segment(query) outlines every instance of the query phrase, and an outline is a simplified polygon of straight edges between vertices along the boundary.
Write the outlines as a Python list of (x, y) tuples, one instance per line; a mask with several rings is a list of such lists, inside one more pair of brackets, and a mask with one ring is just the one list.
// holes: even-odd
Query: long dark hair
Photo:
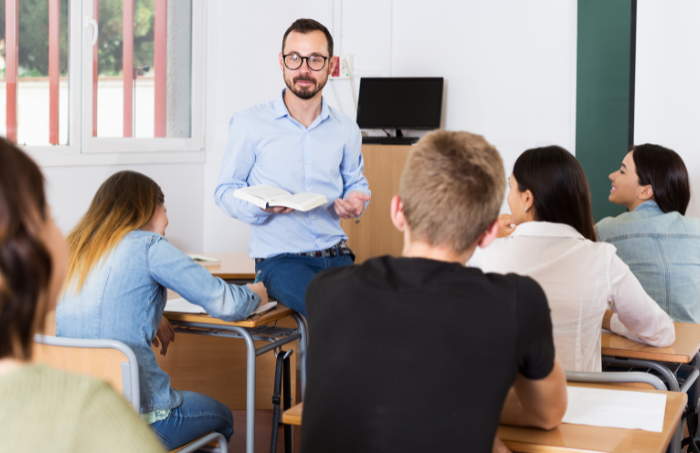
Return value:
[(573, 227), (587, 239), (595, 242), (597, 238), (592, 212), (590, 193), (585, 174), (580, 164), (572, 154), (557, 145), (531, 149), (522, 153), (514, 164), (513, 175), (518, 184), (518, 191), (523, 192), (530, 189), (534, 197), (534, 215), (536, 220), (550, 222), (567, 224)]
[(673, 150), (655, 144), (644, 144), (633, 147), (632, 154), (639, 182), (641, 186), (651, 185), (653, 193), (654, 200), (662, 211), (666, 213), (676, 211), (684, 216), (690, 200), (690, 188), (688, 171), (681, 157)]
[(52, 257), (40, 236), (43, 223), (46, 219), (46, 203), (43, 177), (38, 167), (27, 155), (5, 139), (0, 138), (0, 358), (10, 357), (26, 360), (31, 357), (33, 335), (43, 323), (48, 310), (47, 292), (52, 270)]

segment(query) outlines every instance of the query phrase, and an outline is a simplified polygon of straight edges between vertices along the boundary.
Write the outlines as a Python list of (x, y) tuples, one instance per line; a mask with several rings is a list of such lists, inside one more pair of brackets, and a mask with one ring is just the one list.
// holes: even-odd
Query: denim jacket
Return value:
[(60, 337), (119, 340), (129, 346), (137, 356), (140, 378), (141, 412), (177, 408), (183, 400), (179, 392), (170, 388), (170, 377), (159, 368), (151, 343), (157, 332), (166, 301), (166, 288), (170, 288), (187, 300), (204, 308), (212, 316), (228, 321), (244, 319), (260, 304), (260, 297), (247, 287), (227, 284), (173, 246), (162, 236), (155, 233), (137, 230), (127, 234), (114, 250), (93, 269), (80, 292), (76, 294), (69, 287), (58, 305), (56, 315), (57, 327), (56, 334)]
[(700, 323), (700, 219), (684, 216), (677, 212), (664, 213), (654, 201), (648, 201), (638, 206), (634, 211), (601, 220), (596, 226), (599, 240), (611, 243), (617, 248), (617, 254), (630, 268), (647, 292), (674, 321), (694, 323)]

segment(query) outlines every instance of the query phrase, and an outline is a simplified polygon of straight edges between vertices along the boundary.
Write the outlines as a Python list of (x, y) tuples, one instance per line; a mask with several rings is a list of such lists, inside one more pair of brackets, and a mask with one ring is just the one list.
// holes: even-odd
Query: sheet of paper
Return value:
[(206, 310), (199, 306), (191, 303), (182, 298), (175, 298), (167, 301), (164, 311), (169, 312), (181, 313), (196, 314), (205, 314)]
[(272, 301), (265, 304), (260, 305), (251, 315), (266, 313), (268, 311), (273, 309), (277, 307), (277, 303), (276, 301)]
[(666, 394), (588, 388), (567, 386), (568, 404), (566, 413), (563, 419), (563, 423), (630, 429), (640, 429), (652, 432), (662, 432), (666, 402)]

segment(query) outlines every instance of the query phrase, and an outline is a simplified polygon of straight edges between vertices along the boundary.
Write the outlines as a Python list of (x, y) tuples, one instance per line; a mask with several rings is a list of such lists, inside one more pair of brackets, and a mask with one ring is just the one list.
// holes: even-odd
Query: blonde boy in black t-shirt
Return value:
[(310, 337), (301, 453), (328, 452), (405, 452), (452, 451), (486, 452), (506, 447), (494, 440), (498, 422), (551, 429), (559, 425), (566, 409), (566, 382), (563, 370), (555, 358), (549, 309), (544, 293), (535, 280), (515, 275), (486, 274), (464, 265), (477, 247), (487, 247), (496, 236), (498, 213), (504, 197), (505, 173), (498, 151), (477, 134), (441, 131), (426, 135), (411, 151), (401, 179), (399, 194), (392, 199), (391, 216), (394, 224), (404, 235), (402, 258), (386, 256), (369, 260), (359, 266), (331, 269), (319, 274), (308, 287), (306, 298)]

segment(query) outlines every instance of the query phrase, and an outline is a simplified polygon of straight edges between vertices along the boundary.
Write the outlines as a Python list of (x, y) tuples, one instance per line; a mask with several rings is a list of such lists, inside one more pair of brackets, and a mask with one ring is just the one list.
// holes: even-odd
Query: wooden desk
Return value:
[(221, 264), (217, 266), (205, 266), (214, 276), (227, 280), (255, 280), (255, 261), (251, 259), (247, 253), (196, 253), (198, 254), (221, 260)]
[(300, 426), (302, 421), (303, 403), (299, 403), (291, 408), (284, 412), (282, 418), (282, 422), (285, 424)]
[[(630, 391), (657, 393), (666, 393), (667, 400), (662, 433), (655, 433), (639, 430), (631, 430), (616, 428), (605, 428), (582, 425), (563, 424), (555, 430), (547, 431), (537, 429), (506, 426), (500, 425), (497, 435), (511, 450), (526, 453), (583, 452), (628, 452), (661, 453), (665, 451), (675, 432), (687, 402), (687, 395), (674, 392), (664, 392), (655, 390), (635, 389)], [(604, 384), (593, 384), (569, 383), (570, 386), (574, 386), (620, 390), (619, 386)]]
[[(275, 363), (275, 357), (268, 353), (298, 340), (298, 354), (302, 361), (302, 395), (305, 384), (304, 359), (307, 340), (304, 321), (299, 314), (285, 306), (279, 304), (277, 308), (257, 318), (229, 322), (203, 314), (164, 313), (165, 317), (170, 321), (178, 334), (187, 333), (186, 337), (196, 338), (200, 336), (206, 338), (215, 337), (233, 339), (243, 339), (245, 343), (245, 356), (238, 355), (234, 358), (227, 354), (221, 353), (213, 355), (207, 350), (196, 350), (190, 360), (176, 360), (170, 364), (181, 369), (171, 371), (162, 366), (165, 371), (171, 373), (171, 384), (176, 387), (174, 375), (194, 372), (199, 379), (203, 380), (207, 390), (211, 390), (211, 380), (216, 377), (224, 377), (226, 386), (231, 386), (230, 377), (223, 369), (205, 370), (200, 369), (195, 365), (201, 362), (203, 355), (208, 357), (204, 360), (217, 367), (235, 361), (239, 367), (245, 363), (246, 413), (246, 453), (254, 453), (255, 413), (256, 406), (257, 372), (261, 363), (257, 359), (267, 357), (269, 362)], [(277, 321), (291, 317), (296, 323), (296, 328), (277, 326)], [(168, 290), (168, 299), (180, 297), (175, 291)], [(290, 386), (296, 388), (296, 373), (292, 373)], [(270, 377), (274, 379), (274, 365), (272, 370), (266, 370)], [(291, 361), (290, 366), (296, 368), (296, 361)], [(166, 365), (163, 357), (158, 364)], [(272, 384), (267, 388), (272, 391)], [(228, 343), (241, 343), (228, 341)], [(176, 339), (182, 338), (181, 334)]]
[[(686, 405), (687, 395), (674, 392), (665, 392), (654, 390), (635, 389), (629, 391), (665, 393), (667, 398), (663, 429), (661, 433), (615, 428), (605, 428), (583, 425), (563, 424), (557, 429), (548, 431), (532, 428), (524, 428), (500, 425), (498, 429), (498, 437), (513, 451), (529, 453), (619, 452), (661, 453), (665, 451), (675, 432)], [(286, 424), (301, 425), (303, 408), (303, 402), (284, 412), (282, 420)], [(567, 385), (576, 386), (620, 390), (619, 386), (603, 384), (590, 384), (571, 383)]]
[(626, 358), (688, 364), (692, 362), (700, 349), (700, 325), (696, 324), (682, 323), (674, 323), (676, 336), (676, 340), (671, 346), (664, 348), (657, 348), (638, 343), (615, 334), (607, 333), (602, 333), (601, 351), (603, 356), (609, 356)]

